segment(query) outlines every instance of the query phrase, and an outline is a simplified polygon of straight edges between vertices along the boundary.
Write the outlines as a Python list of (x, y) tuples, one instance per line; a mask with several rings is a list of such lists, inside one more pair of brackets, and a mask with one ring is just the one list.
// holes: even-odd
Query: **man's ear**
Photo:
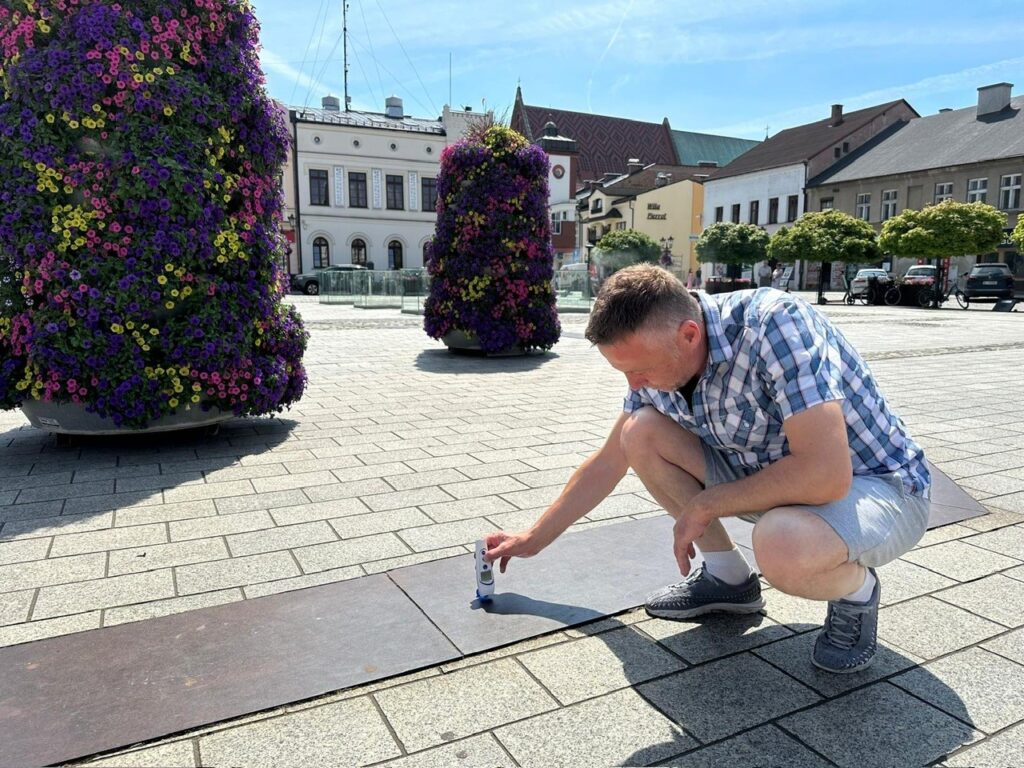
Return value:
[(676, 339), (677, 345), (681, 348), (692, 348), (700, 342), (702, 331), (699, 325), (694, 320), (684, 320), (678, 326), (676, 332)]

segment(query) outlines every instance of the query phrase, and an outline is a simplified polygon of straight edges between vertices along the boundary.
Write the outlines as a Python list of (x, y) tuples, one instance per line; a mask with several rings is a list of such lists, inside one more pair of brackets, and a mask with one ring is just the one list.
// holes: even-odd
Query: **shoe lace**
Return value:
[(826, 640), (831, 644), (846, 649), (854, 647), (860, 639), (863, 616), (871, 606), (862, 606), (840, 601), (829, 603), (828, 613), (824, 633)]
[[(680, 582), (674, 586), (678, 588), (697, 582), (704, 578), (705, 570), (705, 566), (703, 563), (695, 569)], [(710, 578), (710, 573), (706, 575)]]

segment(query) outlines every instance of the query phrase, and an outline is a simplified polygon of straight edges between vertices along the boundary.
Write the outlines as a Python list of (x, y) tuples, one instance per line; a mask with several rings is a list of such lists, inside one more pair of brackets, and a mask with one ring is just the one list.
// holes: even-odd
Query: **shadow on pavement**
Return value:
[(511, 373), (536, 370), (548, 362), (559, 358), (558, 354), (552, 351), (542, 352), (532, 352), (524, 355), (508, 356), (488, 356), (481, 354), (456, 353), (445, 349), (427, 349), (419, 353), (415, 360), (415, 365), (418, 370), (429, 373), (449, 374), (456, 373), (490, 374), (499, 373)]

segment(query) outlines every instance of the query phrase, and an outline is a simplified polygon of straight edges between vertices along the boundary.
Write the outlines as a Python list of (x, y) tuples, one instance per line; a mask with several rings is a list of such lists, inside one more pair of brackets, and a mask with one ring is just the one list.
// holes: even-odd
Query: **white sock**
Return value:
[(734, 546), (731, 550), (710, 552), (702, 552), (706, 569), (713, 576), (717, 579), (731, 585), (737, 585), (748, 579), (752, 573), (752, 569), (740, 551)]
[(870, 599), (876, 583), (876, 579), (869, 569), (865, 569), (865, 578), (863, 583), (860, 588), (843, 597), (842, 599), (850, 602), (865, 603)]

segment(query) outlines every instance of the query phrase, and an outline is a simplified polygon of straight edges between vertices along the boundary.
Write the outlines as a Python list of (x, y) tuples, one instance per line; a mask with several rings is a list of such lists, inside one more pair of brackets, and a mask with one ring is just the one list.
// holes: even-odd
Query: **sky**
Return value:
[[(386, 96), (401, 96), (406, 115), (436, 119), (446, 104), (486, 111), (509, 122), (518, 84), (527, 104), (655, 122), (668, 118), (674, 129), (758, 139), (787, 128), (829, 117), (831, 104), (843, 104), (846, 112), (903, 98), (922, 115), (976, 104), (978, 87), (1000, 82), (1015, 83), (1014, 97), (1024, 92), (1024, 17), (1021, 0), (698, 0), (565, 0), (555, 4), (534, 0), (348, 0), (349, 93), (353, 109), (383, 112)], [(342, 0), (252, 0), (262, 28), (260, 58), (270, 95), (290, 106), (319, 106), (322, 95), (343, 95)]]

